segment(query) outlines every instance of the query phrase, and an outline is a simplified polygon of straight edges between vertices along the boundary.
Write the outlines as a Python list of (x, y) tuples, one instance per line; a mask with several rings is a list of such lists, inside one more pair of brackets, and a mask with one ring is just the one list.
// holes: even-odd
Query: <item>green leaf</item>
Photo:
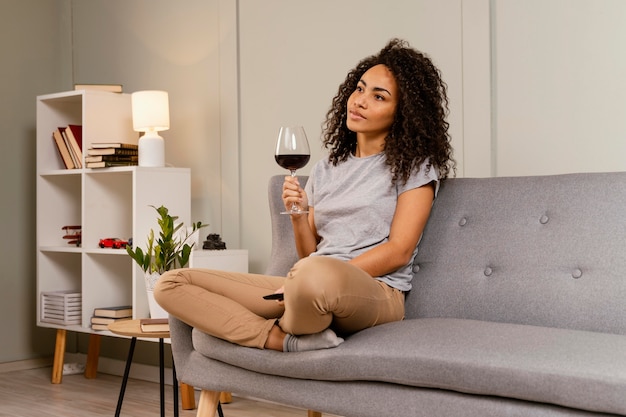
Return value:
[[(127, 246), (127, 252), (144, 271), (163, 273), (174, 268), (187, 266), (194, 244), (189, 245), (185, 242), (190, 235), (186, 232), (183, 237), (180, 232), (184, 226), (183, 223), (176, 223), (178, 216), (171, 216), (167, 208), (162, 205), (160, 207), (152, 206), (156, 211), (158, 215), (157, 220), (159, 227), (158, 238), (155, 239), (155, 230), (150, 230), (147, 240), (147, 248), (145, 252), (139, 247), (133, 250)], [(194, 232), (201, 227), (208, 227), (200, 222), (192, 223), (192, 229)]]

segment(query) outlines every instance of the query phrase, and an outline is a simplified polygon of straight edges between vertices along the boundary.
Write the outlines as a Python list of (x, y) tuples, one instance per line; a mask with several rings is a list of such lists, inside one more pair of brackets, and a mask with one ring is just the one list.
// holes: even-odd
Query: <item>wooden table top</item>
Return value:
[(115, 322), (108, 325), (109, 330), (114, 333), (125, 336), (143, 338), (170, 338), (170, 332), (142, 332), (140, 324), (140, 319), (132, 319), (130, 320), (119, 320)]

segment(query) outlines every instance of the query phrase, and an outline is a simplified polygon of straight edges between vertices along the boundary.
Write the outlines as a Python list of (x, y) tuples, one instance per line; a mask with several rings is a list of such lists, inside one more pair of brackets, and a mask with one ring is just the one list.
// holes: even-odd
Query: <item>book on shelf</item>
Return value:
[(91, 324), (102, 324), (107, 325), (116, 322), (126, 320), (130, 320), (130, 317), (112, 318), (114, 317), (104, 317), (92, 316), (91, 320)]
[(62, 160), (66, 169), (74, 169), (75, 167), (74, 162), (69, 149), (66, 144), (65, 140), (62, 135), (59, 129), (53, 130), (53, 140), (58, 150)]
[(140, 320), (140, 325), (142, 332), (169, 332), (169, 322), (168, 318), (144, 318)]
[(82, 145), (82, 125), (77, 125), (69, 124), (65, 129), (65, 133), (67, 137), (70, 147), (70, 151), (74, 154), (75, 158), (75, 162), (77, 162), (79, 168), (83, 166), (82, 159), (83, 161)]
[(91, 319), (91, 328), (94, 330), (108, 330), (108, 325), (115, 322), (126, 320), (130, 320), (130, 317), (115, 318), (105, 317), (101, 317), (93, 316)]
[(74, 90), (86, 90), (101, 91), (105, 91), (119, 93), (123, 93), (123, 86), (120, 84), (92, 84), (86, 83), (88, 84), (74, 84)]
[(85, 157), (85, 162), (88, 163), (92, 162), (115, 161), (124, 161), (131, 162), (131, 161), (138, 162), (138, 155), (134, 154), (135, 155), (118, 155), (112, 154), (114, 155), (89, 155)]
[(81, 168), (81, 167), (75, 154), (69, 139), (66, 132), (65, 131), (65, 126), (64, 128), (63, 126), (58, 128), (59, 133), (61, 133), (61, 138), (62, 136), (64, 143), (65, 141), (65, 146), (70, 153), (70, 157), (72, 158), (72, 163), (74, 164), (74, 168)]
[(68, 129), (65, 127), (59, 127), (58, 130), (60, 133), (70, 154), (71, 158), (73, 162), (74, 168), (81, 168), (82, 166), (71, 144), (68, 136), (66, 130)]
[(109, 167), (132, 166), (136, 166), (138, 165), (138, 161), (102, 161), (98, 162), (89, 162), (86, 164), (86, 168), (103, 168)]
[(95, 308), (93, 315), (98, 317), (119, 318), (125, 318), (132, 317), (132, 306), (128, 305), (122, 306), (116, 306)]
[(89, 148), (87, 152), (87, 156), (111, 155), (116, 155), (121, 156), (119, 155), (130, 156), (138, 156), (138, 149), (116, 148)]
[(93, 149), (112, 148), (129, 149), (133, 149), (137, 150), (138, 148), (138, 144), (131, 143), (117, 142), (96, 142), (91, 144), (91, 148)]

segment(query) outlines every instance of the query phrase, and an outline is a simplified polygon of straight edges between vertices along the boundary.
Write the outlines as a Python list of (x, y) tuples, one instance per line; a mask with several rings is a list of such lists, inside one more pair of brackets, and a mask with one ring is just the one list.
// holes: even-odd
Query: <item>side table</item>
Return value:
[[(123, 378), (115, 414), (115, 417), (119, 417), (127, 384), (137, 338), (159, 338), (159, 363), (160, 385), (160, 413), (161, 417), (165, 417), (164, 372), (164, 339), (170, 337), (169, 331), (165, 332), (142, 332), (139, 319), (133, 320), (123, 320), (112, 323), (108, 327), (111, 332), (124, 336), (131, 337), (131, 342), (127, 359)], [(195, 408), (195, 401), (193, 387), (181, 382), (181, 391), (183, 399), (183, 409), (191, 409)], [(178, 408), (178, 382), (174, 363), (172, 361), (173, 384), (174, 416), (178, 417), (179, 413)], [(218, 408), (219, 415), (223, 417), (221, 405)], [(193, 406), (186, 405), (185, 402), (191, 402)]]

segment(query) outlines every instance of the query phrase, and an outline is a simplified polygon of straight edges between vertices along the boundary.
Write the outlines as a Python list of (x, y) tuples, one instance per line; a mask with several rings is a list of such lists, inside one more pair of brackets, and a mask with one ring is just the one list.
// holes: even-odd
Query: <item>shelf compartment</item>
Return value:
[(40, 175), (37, 180), (38, 194), (37, 214), (38, 242), (38, 247), (70, 247), (67, 240), (63, 238), (64, 232), (61, 227), (73, 225), (81, 225), (81, 175)]
[(84, 263), (83, 268), (85, 272), (82, 278), (82, 282), (83, 288), (89, 288), (89, 291), (83, 291), (83, 327), (90, 327), (90, 320), (96, 308), (127, 305), (133, 305), (132, 298), (132, 259), (129, 255), (123, 256), (112, 255), (105, 253), (100, 254), (94, 253), (86, 253), (84, 256)]
[[(78, 252), (55, 252), (39, 251), (37, 255), (38, 259), (38, 275), (42, 278), (38, 280), (37, 293), (39, 298), (44, 293), (57, 291), (82, 292), (81, 281), (81, 254)], [(41, 303), (38, 303), (37, 320), (41, 324), (42, 310)]]
[[(39, 172), (45, 172), (53, 170), (65, 170), (65, 167), (54, 142), (52, 135), (54, 130), (60, 127), (65, 127), (69, 124), (82, 124), (82, 94), (74, 92), (68, 92), (60, 94), (53, 94), (39, 97), (37, 103), (37, 166)], [(70, 171), (81, 171), (79, 170), (67, 170)]]
[(114, 170), (107, 172), (85, 173), (85, 194), (84, 207), (83, 248), (89, 251), (100, 249), (98, 245), (100, 240), (104, 238), (118, 238), (126, 240), (132, 237), (132, 213), (133, 191), (132, 171), (124, 170), (120, 171)]

